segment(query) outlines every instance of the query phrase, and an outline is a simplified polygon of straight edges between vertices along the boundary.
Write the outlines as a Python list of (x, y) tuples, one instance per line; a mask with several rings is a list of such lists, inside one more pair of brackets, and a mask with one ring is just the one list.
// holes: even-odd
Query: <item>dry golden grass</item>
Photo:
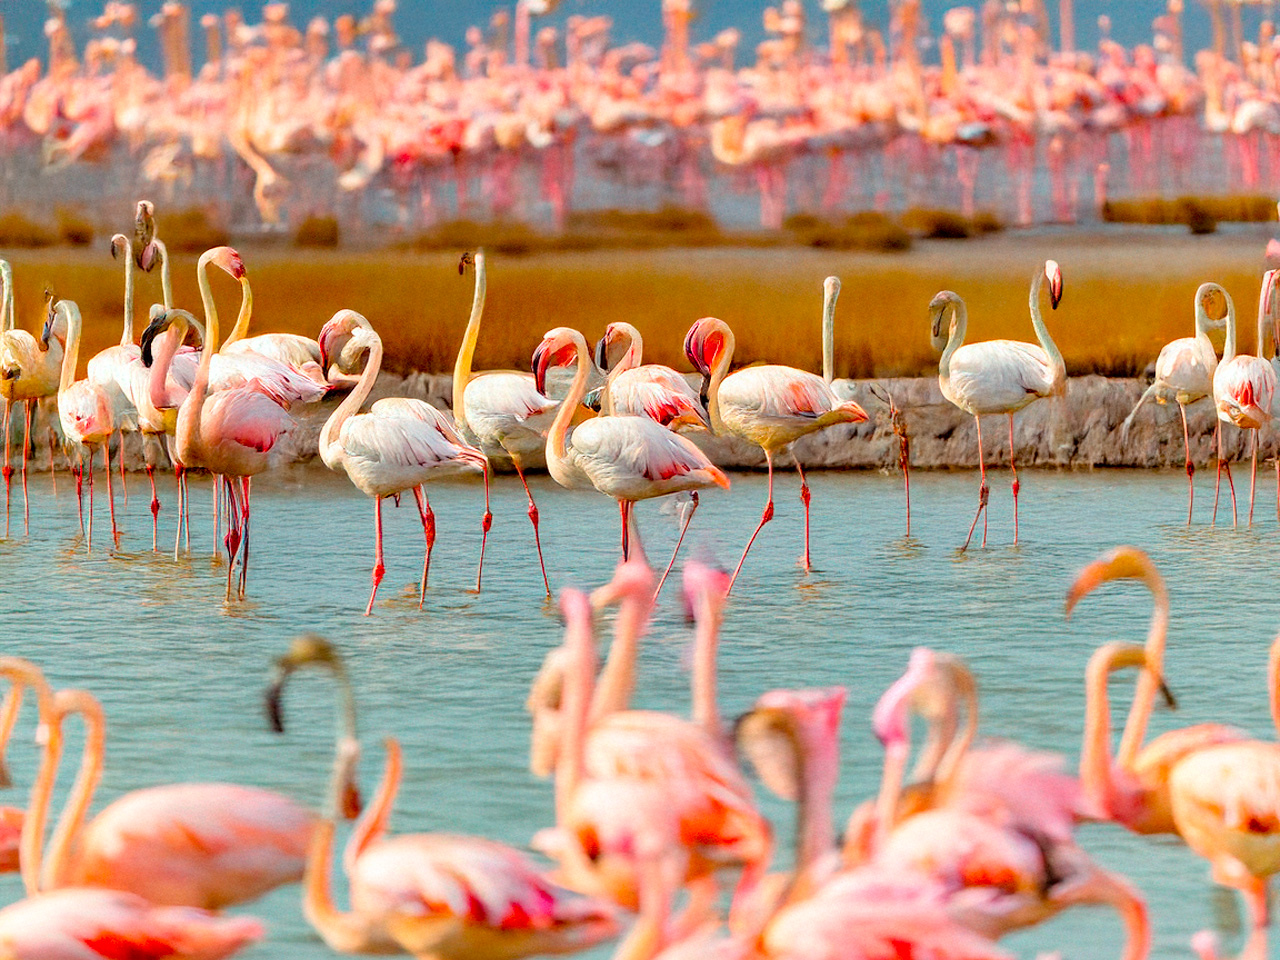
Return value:
[[(611, 320), (630, 320), (645, 334), (647, 358), (688, 370), (680, 345), (693, 320), (710, 314), (726, 319), (737, 333), (739, 364), (765, 360), (819, 370), (822, 278), (834, 273), (844, 280), (837, 323), (837, 370), (841, 376), (900, 376), (935, 373), (937, 360), (928, 339), (927, 303), (940, 288), (955, 289), (970, 306), (969, 339), (1033, 339), (1026, 300), (1031, 275), (1047, 256), (1060, 261), (1065, 277), (1065, 300), (1046, 320), (1073, 373), (1139, 374), (1168, 340), (1191, 334), (1193, 291), (1206, 278), (1223, 283), (1235, 298), (1241, 320), (1241, 350), (1251, 350), (1261, 246), (1258, 236), (1218, 236), (1207, 238), (1046, 232), (1005, 234), (961, 244), (928, 241), (901, 255), (791, 248), (753, 249), (725, 248), (551, 253), (512, 258), (489, 251), (489, 301), (475, 368), (527, 368), (531, 352), (546, 329), (567, 324), (594, 340)], [(366, 314), (385, 337), (388, 369), (449, 371), (469, 312), (473, 279), (457, 275), (459, 251), (352, 253), (337, 251), (242, 247), (256, 296), (254, 332), (281, 330), (313, 336), (338, 307), (350, 307)], [(39, 330), (44, 286), (79, 302), (87, 324), (83, 358), (119, 339), (121, 270), (102, 250), (13, 250), (20, 326)], [(193, 256), (177, 255), (173, 266), (177, 302), (200, 313)], [(235, 318), (237, 285), (215, 270), (213, 278), (225, 328)], [(139, 280), (139, 325), (160, 285), (155, 275)]]

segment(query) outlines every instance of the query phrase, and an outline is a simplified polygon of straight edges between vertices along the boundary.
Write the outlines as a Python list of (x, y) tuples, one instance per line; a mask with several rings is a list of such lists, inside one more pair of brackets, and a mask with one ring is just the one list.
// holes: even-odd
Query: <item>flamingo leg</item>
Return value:
[(56, 447), (57, 441), (56, 432), (50, 422), (48, 433), (49, 437), (50, 457), (50, 470), (54, 495), (57, 495)]
[(1269, 923), (1268, 884), (1264, 878), (1249, 878), (1248, 882), (1236, 885), (1245, 899), (1252, 923), (1251, 933), (1240, 955), (1240, 960), (1267, 960), (1267, 930)]
[(797, 460), (795, 465), (801, 480), (800, 497), (804, 507), (804, 550), (802, 561), (806, 573), (811, 572), (810, 537), (810, 514), (811, 492), (801, 463)]
[(375, 562), (372, 573), (372, 588), (365, 615), (369, 616), (372, 611), (378, 588), (385, 574), (385, 568), (383, 558), (382, 497), (375, 497)]
[(88, 446), (89, 457), (88, 470), (89, 499), (88, 520), (88, 528), (86, 552), (91, 552), (94, 505), (94, 491), (93, 468), (94, 451), (92, 446)]
[(184, 520), (186, 515), (185, 476), (184, 466), (180, 463), (175, 463), (174, 467), (176, 487), (176, 493), (178, 501), (178, 519), (175, 539), (174, 560), (178, 561)]
[(628, 559), (629, 553), (628, 505), (626, 501), (620, 500), (618, 502), (620, 511), (621, 525), (621, 548), (622, 558), (625, 563)]
[(979, 494), (979, 505), (964, 545), (961, 552), (967, 550), (972, 539), (978, 518), (982, 517), (984, 525), (984, 533), (981, 547), (986, 548), (987, 528), (986, 508), (989, 500), (989, 487), (986, 480), (985, 469), (985, 461), (982, 440), (980, 418), (975, 415), (975, 422), (977, 427), (981, 482)]
[(83, 512), (83, 498), (82, 494), (83, 484), (83, 459), (81, 458), (79, 463), (71, 468), (75, 481), (77, 497), (77, 506), (79, 525), (81, 535), (85, 534), (85, 526)]
[(247, 571), (250, 553), (251, 499), (251, 476), (241, 477), (242, 493), (242, 511), (241, 515), (242, 537), (242, 543), (239, 588), (239, 599), (244, 600), (247, 587)]
[(748, 553), (764, 525), (772, 520), (774, 512), (773, 495), (773, 464), (771, 450), (764, 449), (768, 468), (768, 486), (767, 501), (760, 520), (745, 548), (732, 577), (728, 588), (726, 592), (726, 596), (730, 593), (742, 568)]
[(1224, 471), (1227, 475), (1232, 502), (1233, 518), (1233, 527), (1237, 526), (1237, 515), (1234, 485), (1229, 463), (1223, 457), (1223, 439), (1221, 422), (1219, 422), (1216, 429), (1217, 441), (1218, 476), (1215, 485), (1215, 504), (1212, 524), (1216, 525), (1216, 519), (1221, 476)]
[(1254, 507), (1254, 499), (1256, 483), (1257, 467), (1257, 461), (1259, 441), (1259, 431), (1255, 429), (1253, 432), (1252, 448), (1250, 498), (1248, 520), (1248, 526), (1252, 527)]
[(112, 473), (110, 450), (110, 435), (103, 444), (106, 467), (106, 478), (109, 503), (109, 514), (111, 519), (113, 543), (115, 547), (119, 547), (120, 536), (117, 528), (114, 504)]
[(420, 485), (412, 489), (417, 504), (424, 531), (425, 547), (424, 565), (420, 591), (419, 610), (423, 608), (428, 580), (432, 552), (436, 538), (436, 521), (427, 496)]
[(694, 514), (699, 506), (699, 497), (697, 491), (691, 491), (691, 507), (686, 514), (683, 520), (676, 545), (669, 563), (662, 576), (654, 594), (655, 603), (660, 593), (674, 566), (686, 533)]
[(1015, 532), (1014, 543), (1016, 546), (1019, 541), (1018, 497), (1020, 489), (1020, 482), (1018, 478), (1015, 461), (1014, 430), (1013, 414), (1008, 414), (1009, 430), (1010, 456), (1010, 464), (1012, 475), (1011, 488), (1013, 497), (1014, 515), (1014, 528)]
[(29, 534), (29, 517), (28, 466), (34, 410), (34, 401), (28, 400), (25, 405), (25, 425), (23, 451), (22, 480), (24, 507), (24, 535)]
[(119, 462), (119, 469), (122, 488), (123, 500), (124, 507), (127, 508), (128, 500), (127, 481), (125, 467), (125, 446), (123, 428), (117, 431), (118, 443), (117, 451)]
[[(482, 521), (482, 542), (477, 573), (475, 592), (479, 593), (481, 588), (484, 560), (488, 533), (492, 526), (493, 516), (490, 508), (489, 467), (486, 463), (483, 476), (485, 492), (485, 511)], [(424, 570), (424, 592), (426, 579)]]
[[(184, 466), (182, 476), (181, 489), (183, 508), (183, 515), (181, 529), (185, 551), (190, 555), (190, 522), (189, 489), (187, 472)], [(218, 478), (214, 478), (215, 486)]]
[(9, 535), (10, 501), (11, 480), (13, 472), (10, 461), (10, 428), (12, 401), (6, 399), (3, 420), (3, 428), (5, 436), (5, 450), (3, 466), (0, 470), (4, 477), (6, 500), (6, 539)]
[(235, 565), (234, 561), (239, 549), (241, 536), (239, 528), (235, 494), (229, 478), (224, 478), (227, 489), (228, 508), (227, 512), (228, 522), (228, 529), (224, 539), (228, 557), (228, 565), (226, 591), (224, 599), (229, 602), (231, 598), (232, 580)]
[[(219, 481), (223, 479), (215, 474), (213, 483), (214, 503), (214, 558), (217, 559), (217, 548), (216, 546), (221, 526), (221, 512), (222, 496), (221, 489), (222, 485)], [(230, 533), (231, 524), (230, 511), (230, 505), (228, 502), (228, 533)]]
[[(1194, 484), (1193, 480), (1195, 469), (1190, 453), (1189, 442), (1189, 434), (1184, 404), (1178, 403), (1184, 433), (1185, 467), (1188, 479), (1189, 495), (1187, 521), (1189, 527), (1192, 520), (1194, 501)], [(1280, 493), (1278, 493), (1277, 510), (1280, 518)], [(1280, 459), (1277, 463), (1278, 479), (1280, 479)]]
[(155, 468), (153, 464), (147, 463), (145, 467), (151, 490), (151, 501), (150, 508), (153, 518), (153, 552), (158, 552), (158, 515), (160, 511), (160, 504), (157, 494), (155, 484)]
[(539, 512), (533, 498), (521, 465), (517, 459), (513, 458), (513, 463), (526, 492), (528, 499), (528, 515), (534, 529), (536, 545), (547, 598), (551, 597), (551, 593), (548, 580), (540, 541), (539, 526)]

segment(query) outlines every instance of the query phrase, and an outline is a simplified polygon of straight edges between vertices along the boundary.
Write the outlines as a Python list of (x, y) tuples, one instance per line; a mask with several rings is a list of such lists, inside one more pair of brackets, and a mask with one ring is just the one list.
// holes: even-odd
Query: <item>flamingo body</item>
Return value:
[(505, 458), (518, 457), (522, 463), (538, 464), (542, 456), (545, 434), (551, 423), (558, 404), (545, 396), (537, 389), (532, 375), (499, 372), (481, 374), (468, 382), (463, 397), (464, 420), (460, 425), (464, 436), (476, 443), (487, 456)]
[(1238, 355), (1219, 363), (1213, 378), (1213, 391), (1219, 418), (1240, 428), (1257, 430), (1270, 421), (1272, 406), (1277, 385), (1277, 375), (1269, 362), (1259, 357), (1244, 355)]
[(972, 415), (1009, 414), (1021, 410), (1037, 399), (1065, 393), (1065, 374), (1039, 345), (1009, 340), (993, 340), (960, 346), (951, 357), (949, 374), (940, 376), (941, 391), (949, 401)]
[(718, 395), (720, 417), (729, 431), (757, 445), (775, 452), (803, 436), (840, 422), (859, 422), (867, 418), (856, 403), (838, 401), (822, 378), (809, 372), (781, 365), (760, 365), (745, 368), (728, 376), (720, 383)]

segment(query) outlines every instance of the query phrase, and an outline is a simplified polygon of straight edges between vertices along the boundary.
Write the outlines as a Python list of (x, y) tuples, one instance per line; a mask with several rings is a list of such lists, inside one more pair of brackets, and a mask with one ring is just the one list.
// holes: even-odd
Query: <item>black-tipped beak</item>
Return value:
[(596, 342), (594, 354), (594, 359), (597, 367), (603, 370), (607, 370), (607, 335)]
[(282, 674), (270, 685), (265, 694), (264, 705), (269, 725), (272, 731), (282, 735), (285, 731), (282, 703), (282, 694), (286, 677)]
[(1173, 710), (1178, 710), (1178, 702), (1176, 697), (1162, 677), (1159, 682), (1159, 686), (1160, 692), (1168, 709)]
[(168, 329), (171, 323), (171, 319), (168, 311), (157, 314), (145, 329), (140, 339), (141, 357), (144, 366), (150, 368), (154, 360), (153, 345), (155, 338)]
[(708, 372), (701, 360), (699, 346), (699, 323), (695, 322), (688, 331), (684, 343), (684, 350), (686, 357), (693, 366), (707, 378)]
[(140, 269), (146, 272), (150, 272), (155, 266), (159, 259), (158, 254), (158, 248), (154, 242), (150, 242), (141, 248), (136, 258), (136, 262)]
[(532, 359), (531, 366), (535, 379), (535, 385), (538, 392), (545, 395), (546, 383), (546, 374), (549, 366), (550, 354), (546, 346), (546, 342), (542, 341), (535, 350)]

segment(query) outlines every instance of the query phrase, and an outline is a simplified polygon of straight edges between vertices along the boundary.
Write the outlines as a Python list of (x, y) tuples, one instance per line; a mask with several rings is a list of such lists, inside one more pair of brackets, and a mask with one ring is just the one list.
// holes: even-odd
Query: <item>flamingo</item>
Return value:
[[(773, 517), (773, 458), (800, 437), (839, 423), (858, 423), (868, 420), (867, 412), (854, 401), (840, 401), (831, 390), (830, 379), (782, 365), (751, 366), (728, 375), (737, 341), (726, 323), (709, 317), (696, 321), (685, 338), (685, 354), (704, 378), (704, 389), (712, 431), (718, 435), (735, 434), (762, 448), (768, 467), (768, 495), (762, 517), (743, 551), (730, 584), (731, 589), (758, 534)], [(824, 282), (824, 374), (833, 373), (825, 345), (834, 335), (825, 333), (834, 326), (834, 312), (840, 289), (839, 278), (829, 277)], [(805, 545), (802, 562), (806, 572), (810, 570), (809, 518), (811, 495), (801, 462), (795, 461), (801, 480), (801, 497), (805, 510)]]
[[(26, 408), (22, 474), (24, 505), (24, 531), (29, 530), (29, 503), (27, 487), (27, 466), (32, 422), (36, 406), (44, 398), (56, 396), (60, 380), (63, 354), (61, 341), (50, 344), (35, 337), (28, 331), (15, 329), (14, 293), (12, 269), (8, 261), (0, 260), (0, 284), (3, 288), (3, 299), (0, 304), (0, 396), (5, 402), (3, 429), (5, 437), (5, 457), (3, 470), (6, 486), (6, 536), (9, 522), (8, 500), (12, 471), (10, 464), (10, 418), (13, 403), (25, 402)], [(53, 444), (51, 427), (51, 472), (53, 469)]]
[(333, 647), (321, 638), (311, 635), (296, 638), (278, 664), (268, 695), (269, 714), (277, 732), (283, 732), (282, 695), (289, 677), (300, 669), (326, 669), (336, 680), (343, 721), (326, 812), (308, 851), (303, 909), (308, 919), (330, 947), (341, 952), (396, 952), (398, 947), (424, 960), (496, 960), (540, 954), (560, 954), (586, 949), (616, 934), (613, 911), (602, 902), (564, 891), (543, 877), (524, 855), (511, 847), (480, 838), (436, 833), (384, 836), (400, 784), (402, 761), (398, 741), (388, 737), (383, 778), (374, 800), (356, 825), (346, 858), (351, 890), (352, 912), (342, 913), (334, 904), (329, 878), (334, 833), (339, 816), (352, 810), (355, 764), (360, 749), (354, 734), (354, 700), (344, 665)]
[[(175, 448), (185, 467), (202, 466), (225, 479), (228, 501), (228, 530), (225, 540), (228, 556), (226, 599), (230, 600), (235, 558), (243, 540), (239, 596), (243, 599), (247, 577), (252, 477), (272, 465), (272, 451), (295, 423), (278, 401), (249, 385), (209, 393), (210, 366), (219, 334), (218, 321), (208, 277), (207, 266), (214, 262), (237, 280), (244, 279), (244, 263), (234, 249), (223, 246), (208, 251), (200, 257), (198, 274), (206, 311), (206, 338), (193, 386), (179, 409)], [(239, 478), (242, 504), (238, 503), (234, 478)]]
[(427, 544), (419, 603), (420, 610), (424, 600), (434, 535), (434, 517), (429, 515), (421, 484), (428, 480), (480, 470), (487, 477), (487, 459), (479, 450), (464, 443), (442, 416), (421, 410), (435, 411), (428, 405), (406, 400), (380, 400), (369, 414), (357, 414), (372, 389), (381, 366), (383, 351), (381, 338), (370, 329), (367, 334), (370, 343), (368, 359), (359, 383), (328, 419), (319, 437), (320, 456), (331, 470), (343, 470), (363, 493), (374, 498), (376, 542), (372, 589), (365, 614), (370, 615), (379, 585), (385, 572), (382, 541), (382, 499), (412, 489), (421, 515)]
[(1138, 834), (1178, 833), (1171, 811), (1169, 777), (1178, 762), (1208, 747), (1237, 742), (1244, 738), (1238, 730), (1219, 724), (1202, 724), (1164, 733), (1143, 747), (1143, 742), (1157, 693), (1161, 688), (1169, 611), (1168, 591), (1156, 566), (1144, 552), (1126, 545), (1110, 551), (1083, 569), (1076, 577), (1066, 598), (1068, 616), (1082, 598), (1104, 583), (1119, 579), (1138, 579), (1151, 591), (1155, 605), (1145, 646), (1144, 670), (1140, 675), (1117, 754), (1111, 758), (1107, 677), (1111, 671), (1130, 665), (1108, 648), (1098, 650), (1090, 661), (1087, 676), (1086, 717), (1079, 775), (1088, 799), (1104, 818), (1118, 822)]
[(41, 340), (47, 349), (51, 339), (57, 338), (63, 345), (62, 367), (57, 396), (59, 417), (65, 435), (78, 449), (77, 492), (85, 469), (84, 450), (88, 448), (88, 466), (90, 501), (86, 550), (91, 550), (93, 519), (93, 447), (100, 444), (104, 451), (113, 540), (118, 546), (119, 535), (116, 527), (112, 486), (109, 440), (114, 428), (112, 405), (109, 397), (103, 388), (87, 380), (75, 381), (81, 334), (81, 316), (79, 308), (73, 301), (61, 300), (51, 306), (50, 315), (44, 327)]
[[(1213, 375), (1213, 397), (1219, 420), (1253, 432), (1253, 444), (1249, 520), (1252, 525), (1257, 466), (1257, 452), (1260, 428), (1271, 420), (1271, 410), (1277, 385), (1277, 374), (1269, 362), (1261, 357), (1236, 353), (1236, 331), (1232, 315), (1228, 314), (1223, 356)], [(1276, 270), (1264, 274), (1259, 301), (1259, 331), (1263, 328), (1264, 320), (1269, 313), (1274, 292)], [(1222, 457), (1222, 434), (1219, 426), (1218, 440), (1219, 478), (1224, 468), (1230, 481), (1230, 465)], [(1233, 486), (1233, 527), (1237, 522)], [(1262, 350), (1264, 344), (1260, 341), (1257, 349)], [(1214, 519), (1216, 523), (1216, 496)]]
[[(1042, 319), (1039, 300), (1043, 280), (1048, 280), (1051, 306), (1056, 310), (1063, 295), (1063, 281), (1058, 263), (1049, 259), (1033, 278), (1029, 303), (1032, 321), (1040, 346), (1017, 341), (997, 340), (964, 345), (967, 322), (967, 306), (957, 294), (943, 290), (930, 303), (933, 345), (942, 351), (939, 367), (939, 382), (943, 395), (956, 406), (973, 416), (977, 427), (981, 478), (979, 505), (962, 550), (967, 550), (980, 515), (984, 521), (983, 548), (986, 544), (987, 526), (985, 512), (989, 497), (981, 435), (981, 415), (1000, 414), (1008, 415), (1014, 510), (1014, 544), (1018, 543), (1018, 495), (1020, 487), (1014, 462), (1013, 414), (1040, 398), (1066, 395), (1066, 366)], [(943, 338), (943, 321), (949, 312), (951, 317), (948, 337)]]
[(1216, 283), (1203, 283), (1195, 294), (1195, 336), (1173, 340), (1162, 348), (1157, 358), (1155, 379), (1143, 394), (1122, 425), (1122, 438), (1127, 438), (1129, 429), (1143, 404), (1151, 397), (1163, 405), (1171, 396), (1178, 405), (1183, 427), (1189, 493), (1187, 523), (1191, 523), (1194, 501), (1194, 465), (1190, 454), (1186, 412), (1186, 406), (1210, 395), (1213, 390), (1213, 380), (1218, 361), (1217, 355), (1209, 338), (1209, 329), (1214, 325), (1206, 312), (1206, 300), (1215, 295), (1225, 298), (1228, 316), (1234, 316), (1234, 305), (1227, 291)]
[[(642, 364), (643, 340), (638, 330), (628, 322), (613, 322), (608, 325), (604, 335), (596, 344), (595, 363), (609, 372), (602, 392), (601, 412), (606, 415), (628, 415), (645, 416), (672, 430), (708, 426), (707, 413), (697, 394), (681, 374), (669, 367), (657, 364)], [(608, 356), (618, 343), (626, 344), (622, 356), (611, 369), (608, 365)]]
[[(547, 332), (531, 359), (538, 391), (544, 391), (548, 368), (576, 361), (576, 374), (547, 435), (545, 454), (549, 473), (560, 485), (570, 489), (590, 487), (617, 500), (621, 515), (623, 560), (629, 556), (629, 529), (634, 502), (686, 491), (694, 492), (715, 485), (728, 490), (730, 480), (691, 441), (642, 416), (598, 417), (581, 423), (569, 435), (569, 424), (584, 395), (590, 362), (587, 344), (580, 332), (562, 326)], [(682, 533), (662, 581), (671, 570), (693, 511), (685, 516)]]
[[(0, 718), (0, 781), (9, 784), (8, 772), (2, 755), (18, 718), (24, 691), (29, 689), (35, 693), (40, 724), (45, 726), (55, 715), (55, 695), (40, 668), (30, 660), (13, 656), (1, 656), (0, 661), (0, 677), (10, 683)], [(24, 854), (32, 841), (28, 836), (26, 811), (18, 808), (1, 807), (4, 826), (0, 860), (6, 873), (20, 869), (24, 886), (29, 895), (39, 890), (38, 865)], [(38, 781), (33, 786), (31, 800), (36, 801), (43, 797), (43, 785), (37, 791)], [(53, 749), (59, 749), (59, 743), (55, 739)]]
[[(544, 447), (544, 434), (555, 412), (556, 402), (547, 398), (530, 375), (510, 372), (472, 373), (472, 363), (486, 299), (487, 279), (484, 252), (464, 255), (458, 267), (461, 273), (469, 263), (475, 269), (475, 285), (472, 309), (455, 364), (453, 379), (452, 408), (456, 426), (463, 438), (475, 443), (491, 461), (495, 458), (509, 459), (520, 478), (528, 499), (528, 515), (533, 527), (546, 596), (550, 600), (551, 593), (540, 542), (538, 510), (525, 476), (525, 464), (541, 455)], [(486, 512), (481, 551), (483, 555), (492, 517)]]

